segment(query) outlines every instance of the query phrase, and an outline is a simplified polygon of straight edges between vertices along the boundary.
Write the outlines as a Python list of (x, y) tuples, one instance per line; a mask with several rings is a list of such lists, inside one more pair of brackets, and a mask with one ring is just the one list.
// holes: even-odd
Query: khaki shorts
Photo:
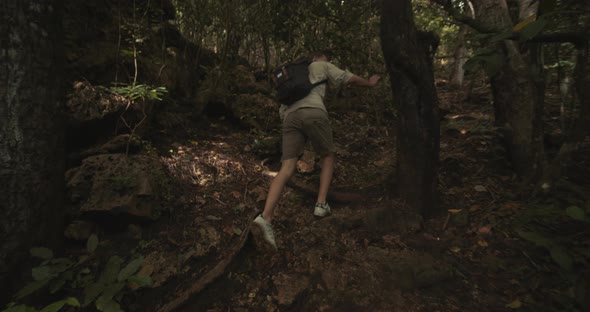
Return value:
[(320, 109), (314, 108), (302, 108), (288, 114), (283, 123), (282, 138), (282, 156), (281, 160), (286, 160), (299, 157), (303, 153), (307, 140), (310, 141), (314, 149), (320, 156), (324, 156), (330, 153), (334, 152), (334, 148), (332, 130), (327, 113)]

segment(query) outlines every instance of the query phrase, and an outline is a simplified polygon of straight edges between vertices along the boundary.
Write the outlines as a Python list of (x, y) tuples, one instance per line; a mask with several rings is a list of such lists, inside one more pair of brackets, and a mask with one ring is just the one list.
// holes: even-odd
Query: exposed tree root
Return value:
[(242, 249), (247, 241), (249, 234), (250, 221), (253, 220), (258, 212), (256, 209), (248, 213), (247, 218), (248, 222), (239, 239), (232, 247), (227, 249), (221, 259), (215, 267), (206, 273), (187, 289), (177, 289), (175, 292), (176, 294), (174, 298), (165, 304), (158, 307), (153, 311), (162, 312), (168, 312), (176, 310), (188, 302), (192, 298), (198, 294), (207, 286), (223, 275), (229, 265)]
[[(342, 192), (330, 190), (327, 196), (328, 200), (339, 202), (351, 202), (360, 201), (364, 198), (361, 194), (349, 192)], [(293, 177), (288, 183), (289, 186), (304, 192), (310, 194), (316, 195), (318, 191), (318, 187), (310, 185), (306, 183), (302, 180), (295, 177)]]
[[(392, 174), (387, 174), (383, 179), (364, 188), (362, 194), (358, 193), (341, 191), (331, 190), (328, 192), (327, 199), (331, 201), (338, 202), (357, 202), (363, 200), (366, 196), (367, 191), (376, 187), (386, 184), (391, 178)], [(288, 181), (288, 186), (308, 194), (312, 195), (316, 195), (318, 191), (318, 187), (315, 185), (311, 185), (307, 183), (301, 179), (297, 177), (293, 177)], [(263, 174), (269, 177), (273, 177), (277, 174), (266, 170)]]

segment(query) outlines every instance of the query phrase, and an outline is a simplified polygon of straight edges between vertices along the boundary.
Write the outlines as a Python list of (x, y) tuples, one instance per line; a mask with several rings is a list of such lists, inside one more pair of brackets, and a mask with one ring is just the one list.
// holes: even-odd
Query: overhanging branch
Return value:
[(462, 13), (453, 6), (451, 0), (431, 0), (431, 2), (439, 5), (455, 20), (468, 26), (481, 33), (497, 33), (503, 31), (480, 22), (471, 17)]

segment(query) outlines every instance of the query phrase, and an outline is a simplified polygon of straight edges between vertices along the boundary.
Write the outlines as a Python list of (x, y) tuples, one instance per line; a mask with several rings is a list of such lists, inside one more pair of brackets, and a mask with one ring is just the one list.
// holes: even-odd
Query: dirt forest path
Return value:
[[(173, 191), (178, 203), (168, 220), (150, 230), (153, 240), (142, 249), (148, 269), (158, 287), (143, 293), (137, 298), (141, 306), (152, 311), (508, 311), (515, 309), (537, 311), (546, 299), (538, 286), (552, 279), (552, 268), (540, 268), (523, 250), (523, 242), (511, 230), (510, 223), (513, 216), (525, 206), (509, 195), (517, 183), (491, 149), (493, 145), (491, 112), (474, 105), (453, 108), (453, 112), (445, 116), (441, 133), (441, 203), (449, 213), (427, 221), (408, 210), (389, 192), (394, 186), (377, 182), (386, 181), (394, 168), (392, 153), (394, 140), (386, 131), (389, 124), (375, 125), (368, 113), (360, 111), (333, 112), (336, 143), (340, 150), (333, 188), (342, 194), (353, 194), (361, 200), (332, 202), (333, 214), (320, 220), (312, 215), (314, 196), (300, 186), (317, 184), (317, 169), (311, 156), (301, 163), (296, 178), (300, 187), (287, 187), (280, 201), (273, 224), (279, 248), (275, 253), (252, 239), (248, 233), (251, 220), (262, 207), (270, 179), (267, 174), (278, 169), (278, 156), (253, 152), (260, 137), (235, 130), (229, 121), (212, 121), (207, 131), (191, 130), (181, 134), (164, 136), (159, 146), (169, 152), (160, 157), (179, 184)], [(442, 94), (443, 100), (452, 101), (459, 97), (455, 94)]]

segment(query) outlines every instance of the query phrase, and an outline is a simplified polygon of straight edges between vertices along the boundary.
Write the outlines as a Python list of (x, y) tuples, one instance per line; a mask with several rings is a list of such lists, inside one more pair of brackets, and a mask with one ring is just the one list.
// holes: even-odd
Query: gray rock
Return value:
[(72, 204), (77, 205), (81, 213), (98, 213), (110, 215), (125, 215), (150, 220), (157, 219), (160, 211), (159, 202), (160, 196), (158, 192), (161, 181), (165, 177), (161, 165), (157, 159), (143, 155), (105, 154), (91, 157), (84, 159), (81, 166), (70, 170), (66, 174), (68, 193)]

